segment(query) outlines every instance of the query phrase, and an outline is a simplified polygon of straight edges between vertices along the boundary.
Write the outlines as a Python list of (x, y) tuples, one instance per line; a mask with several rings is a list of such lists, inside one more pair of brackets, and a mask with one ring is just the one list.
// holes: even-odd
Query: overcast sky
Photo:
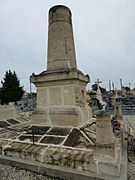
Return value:
[(29, 76), (33, 73), (38, 74), (46, 69), (47, 61), (47, 45), (48, 23), (48, 11), (52, 6), (60, 4), (66, 5), (71, 9), (72, 13), (73, 27), (76, 51), (78, 69), (90, 76), (91, 82), (88, 87), (89, 89), (98, 77), (102, 82), (102, 87), (108, 88), (108, 83), (109, 79), (115, 83), (116, 88), (119, 88), (119, 79), (122, 78), (125, 86), (131, 83), (131, 87), (135, 87), (135, 0), (56, 0), (0, 0), (0, 80), (2, 80), (5, 74), (6, 70), (15, 70), (25, 90), (29, 90)]

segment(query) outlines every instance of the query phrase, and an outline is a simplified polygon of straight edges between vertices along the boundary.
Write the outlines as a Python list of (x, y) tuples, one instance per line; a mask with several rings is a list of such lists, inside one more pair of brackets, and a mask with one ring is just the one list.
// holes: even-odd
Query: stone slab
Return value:
[(79, 171), (69, 169), (62, 167), (55, 166), (44, 164), (37, 162), (32, 162), (28, 160), (18, 159), (19, 158), (8, 157), (0, 155), (0, 160), (1, 164), (6, 164), (17, 167), (27, 170), (28, 170), (41, 174), (53, 177), (58, 177), (67, 180), (104, 180), (127, 180), (123, 177), (123, 173), (122, 172), (121, 177), (108, 176), (100, 175), (100, 176), (93, 173), (83, 172), (83, 173), (78, 170)]

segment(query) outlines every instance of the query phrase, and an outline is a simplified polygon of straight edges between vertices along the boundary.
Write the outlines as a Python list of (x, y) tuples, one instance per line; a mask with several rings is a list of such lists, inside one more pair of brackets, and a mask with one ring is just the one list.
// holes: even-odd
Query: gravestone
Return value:
[(98, 103), (98, 107), (101, 111), (101, 109), (105, 109), (106, 104), (103, 100), (102, 94), (100, 88), (99, 84), (103, 82), (99, 81), (99, 79), (96, 80), (98, 81), (94, 83), (97, 84), (96, 98), (97, 98)]
[(48, 39), (48, 49), (47, 66), (47, 70), (37, 75), (33, 73), (29, 80), (34, 83), (37, 89), (37, 107), (36, 111), (32, 114), (31, 118), (33, 123), (54, 125), (63, 126), (79, 126), (91, 119), (91, 110), (88, 106), (86, 100), (86, 86), (90, 81), (89, 75), (85, 75), (77, 69), (75, 50), (73, 34), (72, 23), (72, 17), (70, 9), (64, 6), (59, 5), (52, 7), (49, 11)]
[(102, 110), (103, 111), (98, 111), (96, 115), (96, 142), (97, 146), (106, 147), (113, 147), (114, 145), (114, 137), (111, 123), (111, 119), (109, 114)]
[(117, 102), (115, 102), (114, 105), (114, 119), (117, 120), (122, 120), (123, 118), (122, 114), (121, 103)]

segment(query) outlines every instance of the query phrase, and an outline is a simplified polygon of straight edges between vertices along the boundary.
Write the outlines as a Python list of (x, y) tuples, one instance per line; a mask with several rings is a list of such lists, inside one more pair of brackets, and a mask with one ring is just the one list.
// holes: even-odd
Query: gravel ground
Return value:
[(130, 157), (132, 160), (132, 162), (128, 162), (128, 180), (135, 180), (135, 153), (131, 156)]
[(129, 163), (128, 166), (128, 180), (135, 180), (135, 162), (133, 163)]
[(61, 179), (49, 177), (40, 175), (32, 172), (18, 169), (14, 167), (9, 166), (0, 164), (0, 180), (59, 180)]
[[(9, 166), (0, 164), (0, 180), (61, 180), (63, 179), (54, 178), (46, 176), (45, 176), (32, 172), (20, 169), (18, 169), (14, 167)], [(128, 162), (128, 180), (135, 180), (135, 153), (133, 157), (132, 155), (132, 162)]]

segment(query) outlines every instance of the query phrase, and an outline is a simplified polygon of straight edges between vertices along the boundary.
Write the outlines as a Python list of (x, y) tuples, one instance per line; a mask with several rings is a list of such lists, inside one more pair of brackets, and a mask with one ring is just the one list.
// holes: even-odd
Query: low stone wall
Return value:
[[(92, 172), (96, 175), (94, 176), (101, 176), (99, 175), (106, 176), (111, 176), (118, 177), (120, 172), (120, 167), (121, 163), (120, 158), (116, 158), (116, 160), (114, 156), (114, 160), (113, 163), (108, 161), (98, 161), (94, 159), (94, 151), (91, 149), (85, 149), (73, 148), (56, 146), (48, 145), (50, 146), (37, 145), (33, 145), (28, 143), (12, 142), (2, 141), (1, 139), (0, 144), (0, 154), (4, 156), (2, 157), (7, 157), (15, 158), (19, 160), (30, 161), (28, 162), (35, 163), (39, 163), (43, 165), (50, 165), (54, 167), (63, 168), (65, 168), (70, 171), (70, 170), (75, 172), (86, 173), (87, 173), (90, 177)], [(120, 157), (119, 151), (117, 151), (117, 157)]]

